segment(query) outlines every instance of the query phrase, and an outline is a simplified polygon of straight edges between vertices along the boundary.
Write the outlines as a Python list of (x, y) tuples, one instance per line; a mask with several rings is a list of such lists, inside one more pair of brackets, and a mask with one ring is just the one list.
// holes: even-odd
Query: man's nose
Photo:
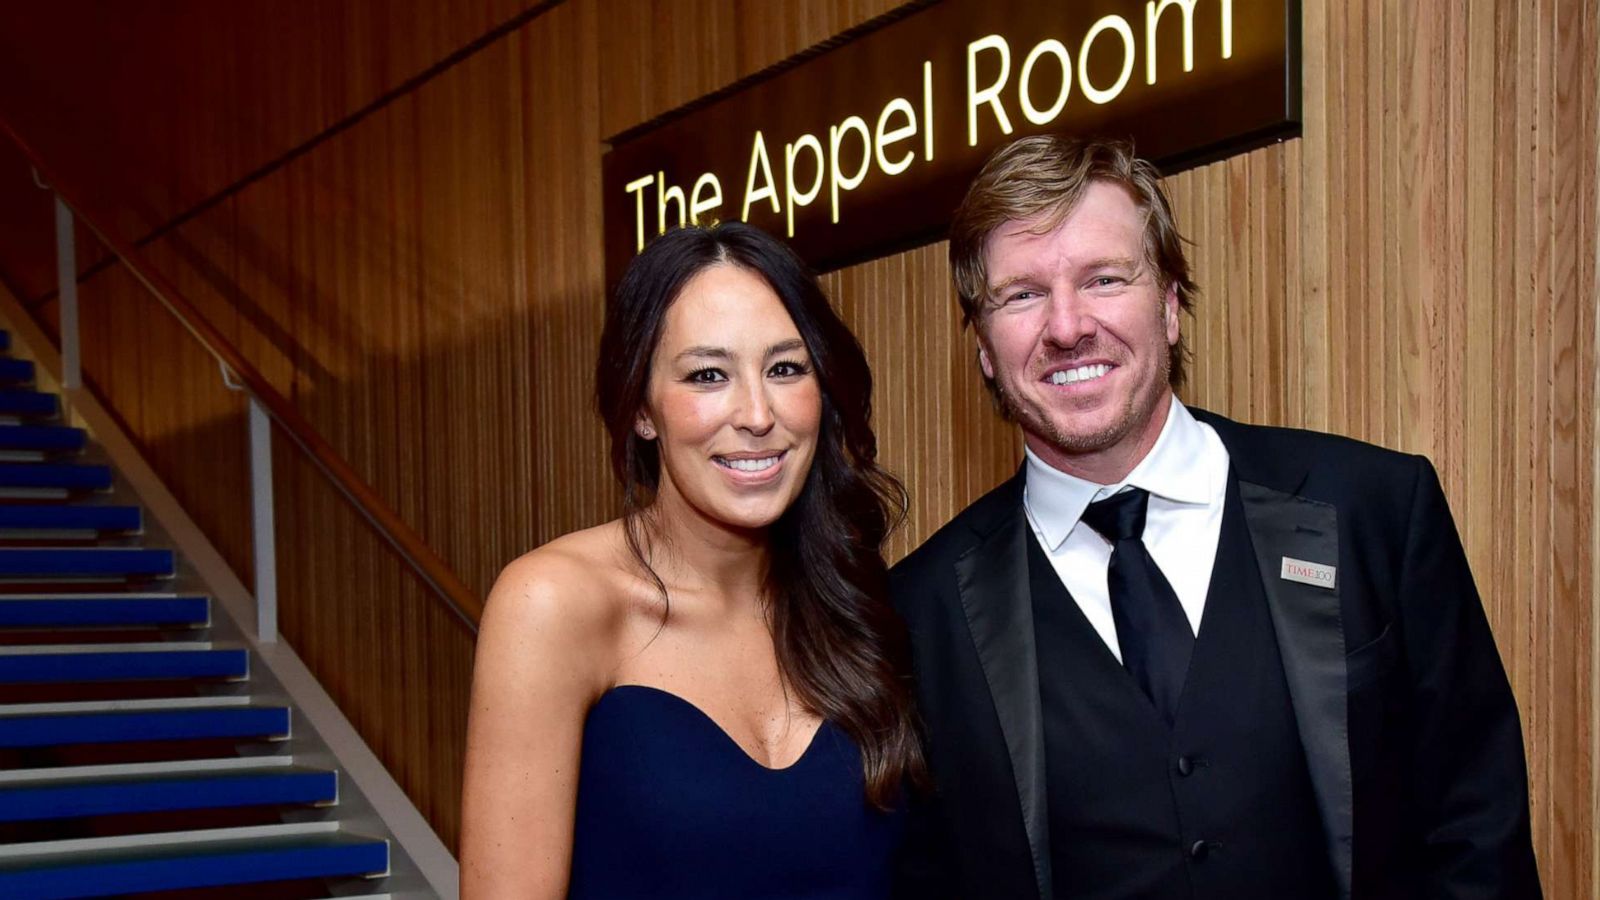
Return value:
[(1053, 344), (1065, 348), (1071, 348), (1098, 331), (1098, 322), (1086, 301), (1076, 290), (1057, 290), (1052, 292), (1046, 313), (1048, 317), (1044, 329), (1044, 338)]

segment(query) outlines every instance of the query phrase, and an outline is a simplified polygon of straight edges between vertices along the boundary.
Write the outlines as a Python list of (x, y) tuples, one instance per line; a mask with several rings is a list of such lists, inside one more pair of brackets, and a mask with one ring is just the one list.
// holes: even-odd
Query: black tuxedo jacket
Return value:
[[(1245, 425), (1196, 410), (1195, 416), (1215, 429), (1229, 453), (1270, 610), (1334, 873), (1345, 898), (1462, 897), (1527, 900), (1541, 896), (1530, 841), (1526, 767), (1517, 710), (1437, 476), (1428, 460), (1321, 433)], [(920, 712), (935, 789), (915, 799), (897, 895), (905, 897), (1042, 898), (1071, 895), (1072, 872), (1051, 872), (1044, 743), (1037, 670), (1039, 653), (1033, 630), (1025, 541), (1033, 539), (1022, 506), (1023, 473), (970, 506), (891, 571), (891, 594), (909, 629)], [(1332, 588), (1283, 578), (1285, 558), (1337, 567)]]

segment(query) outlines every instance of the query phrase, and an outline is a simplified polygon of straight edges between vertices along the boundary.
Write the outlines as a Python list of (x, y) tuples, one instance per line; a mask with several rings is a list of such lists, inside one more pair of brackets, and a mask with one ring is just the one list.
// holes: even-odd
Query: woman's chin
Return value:
[(741, 498), (743, 502), (734, 501), (717, 504), (708, 511), (712, 519), (730, 530), (745, 531), (760, 531), (769, 528), (778, 521), (793, 502), (793, 498), (765, 498), (760, 502), (751, 502), (750, 498)]

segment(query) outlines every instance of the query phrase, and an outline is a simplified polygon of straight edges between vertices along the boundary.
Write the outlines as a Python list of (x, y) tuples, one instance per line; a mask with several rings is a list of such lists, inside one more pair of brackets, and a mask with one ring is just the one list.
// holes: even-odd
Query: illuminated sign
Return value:
[(1027, 133), (1062, 132), (1131, 137), (1140, 153), (1170, 172), (1295, 135), (1299, 125), (1298, 0), (942, 0), (914, 3), (789, 62), (614, 138), (602, 164), (605, 250), (609, 284), (649, 238), (672, 226), (740, 218), (785, 238), (815, 267), (825, 270), (939, 239), (969, 182), (994, 148)]

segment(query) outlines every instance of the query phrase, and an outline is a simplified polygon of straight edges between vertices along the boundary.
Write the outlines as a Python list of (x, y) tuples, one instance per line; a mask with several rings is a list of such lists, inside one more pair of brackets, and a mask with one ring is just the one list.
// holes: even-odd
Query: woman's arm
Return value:
[(582, 728), (588, 708), (604, 689), (608, 670), (607, 605), (597, 597), (595, 570), (549, 546), (515, 561), (501, 575), (490, 594), (478, 635), (467, 737), (462, 817), (460, 878), (463, 898), (563, 898), (568, 885)]

